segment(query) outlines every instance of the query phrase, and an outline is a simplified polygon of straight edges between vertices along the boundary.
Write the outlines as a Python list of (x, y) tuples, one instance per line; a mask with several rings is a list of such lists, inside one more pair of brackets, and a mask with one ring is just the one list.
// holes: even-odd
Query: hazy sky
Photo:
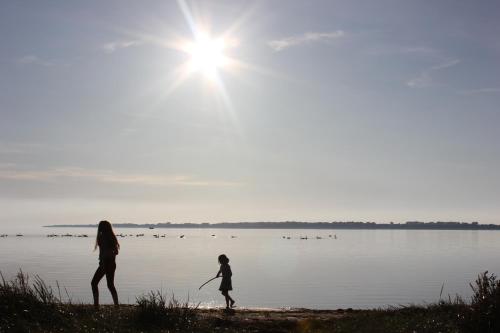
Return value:
[[(4, 1), (0, 2), (0, 224), (94, 223), (105, 217), (113, 222), (206, 222), (272, 220), (366, 220), (403, 222), (410, 219), (478, 221), (482, 223), (500, 223), (500, 9), (499, 1), (199, 1)], [(180, 40), (193, 41), (201, 30), (216, 38), (224, 36), (224, 55), (232, 61), (219, 66), (214, 78), (201, 71), (183, 72), (192, 55), (178, 49)]]

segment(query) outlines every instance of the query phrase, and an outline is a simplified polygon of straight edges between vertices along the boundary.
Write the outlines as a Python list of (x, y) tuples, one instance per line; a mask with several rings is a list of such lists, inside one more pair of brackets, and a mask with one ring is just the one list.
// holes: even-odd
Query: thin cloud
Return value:
[(459, 93), (466, 95), (485, 94), (489, 94), (500, 93), (500, 87), (493, 87), (491, 88), (486, 88), (474, 89), (464, 90)]
[(407, 81), (406, 84), (407, 86), (415, 88), (421, 88), (430, 86), (434, 85), (433, 74), (438, 71), (455, 66), (460, 63), (460, 59), (449, 59), (441, 63), (433, 66), (424, 70), (416, 77)]
[(28, 154), (36, 152), (48, 147), (46, 145), (37, 143), (20, 143), (4, 142), (0, 142), (0, 154)]
[(390, 55), (420, 55), (428, 57), (440, 58), (441, 59), (443, 58), (440, 51), (436, 49), (430, 47), (424, 46), (405, 46), (383, 45), (378, 45), (367, 50), (368, 54), (373, 55), (379, 56)]
[(136, 46), (140, 45), (144, 42), (140, 40), (123, 40), (121, 41), (115, 41), (107, 43), (102, 46), (102, 49), (107, 53), (112, 53), (120, 49), (122, 49)]
[(452, 59), (454, 60), (449, 60), (445, 62), (431, 67), (430, 70), (433, 71), (442, 69), (452, 67), (460, 63), (460, 60), (456, 59)]
[(15, 167), (16, 165), (17, 164), (13, 163), (0, 162), (0, 169), (4, 169), (11, 168)]
[(274, 51), (279, 52), (291, 47), (297, 46), (308, 43), (317, 42), (325, 42), (330, 40), (339, 38), (344, 36), (345, 34), (341, 29), (336, 31), (328, 32), (310, 32), (299, 35), (296, 35), (275, 40), (269, 41), (268, 44)]
[(436, 72), (455, 66), (460, 63), (460, 59), (455, 59), (445, 55), (441, 50), (431, 47), (423, 45), (380, 45), (368, 50), (369, 54), (377, 56), (394, 55), (400, 55), (406, 57), (414, 58), (415, 57), (427, 59), (427, 61), (432, 61), (438, 64), (423, 69), (419, 74), (405, 82), (408, 87), (417, 88), (422, 88), (436, 85), (434, 78)]
[(121, 173), (107, 170), (91, 170), (79, 168), (58, 168), (46, 170), (22, 170), (10, 168), (7, 164), (0, 168), (0, 180), (29, 181), (53, 181), (66, 179), (75, 180), (95, 181), (101, 183), (108, 183), (138, 185), (143, 186), (157, 186), (161, 187), (168, 186), (235, 186), (242, 185), (242, 183), (219, 180), (202, 180), (195, 177), (184, 175), (166, 175)]
[(418, 46), (414, 47), (407, 47), (401, 48), (400, 53), (413, 54), (420, 54), (424, 55), (435, 56), (439, 55), (439, 51), (433, 48), (425, 46)]
[(26, 55), (16, 59), (16, 63), (23, 65), (36, 65), (48, 67), (54, 66), (57, 65), (53, 62), (42, 59), (40, 57), (33, 55)]

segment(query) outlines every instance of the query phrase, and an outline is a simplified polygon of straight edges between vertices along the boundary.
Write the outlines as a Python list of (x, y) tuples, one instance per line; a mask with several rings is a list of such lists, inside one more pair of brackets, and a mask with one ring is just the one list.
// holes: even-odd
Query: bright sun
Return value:
[(225, 54), (224, 56), (225, 43), (223, 38), (213, 39), (206, 35), (204, 35), (197, 38), (196, 41), (187, 46), (187, 51), (191, 57), (190, 66), (192, 71), (198, 71), (203, 73), (207, 78), (214, 78), (217, 73), (217, 69), (225, 66), (227, 61)]

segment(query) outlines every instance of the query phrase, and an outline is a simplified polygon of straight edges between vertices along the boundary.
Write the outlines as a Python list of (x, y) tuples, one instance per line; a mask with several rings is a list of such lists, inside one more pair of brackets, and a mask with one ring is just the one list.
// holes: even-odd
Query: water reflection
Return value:
[[(444, 282), (444, 294), (470, 294), (468, 285), (480, 271), (500, 272), (500, 262), (496, 259), (500, 249), (500, 231), (386, 230), (305, 230), (165, 229), (117, 229), (116, 233), (128, 236), (120, 238), (121, 252), (116, 258), (117, 266), (115, 281), (122, 303), (135, 302), (135, 297), (154, 289), (174, 294), (179, 298), (189, 298), (206, 306), (223, 305), (217, 284), (209, 285), (198, 291), (198, 288), (217, 267), (217, 255), (226, 252), (232, 261), (234, 296), (240, 306), (259, 307), (363, 308), (399, 304), (430, 302), (438, 299), (441, 287)], [(23, 233), (23, 237), (6, 237), (0, 239), (0, 269), (6, 277), (12, 276), (20, 268), (29, 273), (36, 273), (52, 284), (57, 280), (68, 289), (74, 301), (92, 302), (89, 280), (99, 258), (92, 248), (96, 230), (85, 228), (60, 229), (52, 228), (13, 231)], [(89, 238), (79, 237), (47, 237), (47, 234), (68, 234), (87, 234)], [(107, 293), (103, 293), (102, 302), (110, 304), (111, 300)], [(328, 236), (337, 234), (338, 240)]]

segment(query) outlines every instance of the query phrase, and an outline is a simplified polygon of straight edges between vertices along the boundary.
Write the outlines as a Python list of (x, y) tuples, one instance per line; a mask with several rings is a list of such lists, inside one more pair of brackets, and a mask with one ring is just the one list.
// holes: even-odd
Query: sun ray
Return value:
[(193, 34), (193, 35), (197, 35), (198, 31), (197, 30), (197, 25), (194, 20), (192, 16), (191, 11), (188, 6), (184, 0), (178, 0), (177, 2), (183, 14), (185, 19), (187, 22)]

